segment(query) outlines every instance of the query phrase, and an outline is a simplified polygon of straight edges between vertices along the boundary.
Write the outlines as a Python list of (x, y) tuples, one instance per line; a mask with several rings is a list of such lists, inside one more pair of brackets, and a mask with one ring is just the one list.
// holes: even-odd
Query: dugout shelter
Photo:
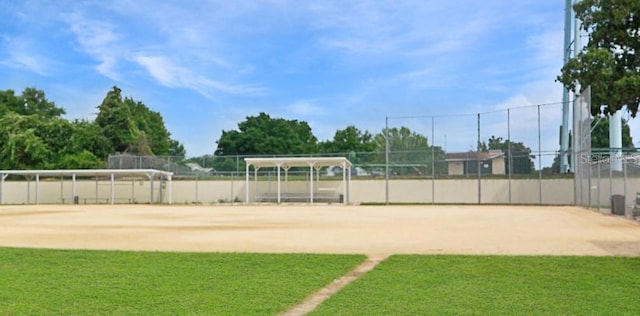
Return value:
[[(312, 204), (318, 200), (322, 193), (317, 192), (318, 187), (314, 187), (314, 174), (317, 181), (320, 169), (325, 167), (338, 166), (342, 168), (342, 195), (341, 202), (345, 204), (349, 204), (349, 192), (351, 177), (351, 171), (352, 165), (350, 161), (343, 157), (275, 157), (271, 158), (245, 158), (246, 168), (245, 193), (245, 199), (246, 203), (250, 203), (250, 167), (253, 166), (254, 192), (258, 191), (258, 170), (266, 168), (276, 168), (277, 190), (275, 194), (274, 201), (279, 204), (285, 200), (290, 200), (291, 195), (287, 192), (282, 193), (282, 178), (281, 174), (284, 170), (285, 182), (288, 182), (288, 173), (290, 169), (295, 167), (308, 168), (308, 193), (301, 197), (300, 201), (308, 202)], [(259, 198), (255, 195), (253, 202), (259, 202)]]

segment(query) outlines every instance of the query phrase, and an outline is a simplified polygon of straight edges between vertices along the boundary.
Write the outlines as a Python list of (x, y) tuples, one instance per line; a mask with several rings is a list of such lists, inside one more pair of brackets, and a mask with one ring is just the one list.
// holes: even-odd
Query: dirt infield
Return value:
[(526, 255), (615, 255), (640, 256), (640, 223), (575, 207), (483, 206), (311, 206), (290, 205), (273, 206), (155, 206), (145, 205), (87, 206), (52, 205), (36, 206), (0, 206), (0, 246), (52, 248), (184, 251), (300, 253), (419, 254), (503, 254)]

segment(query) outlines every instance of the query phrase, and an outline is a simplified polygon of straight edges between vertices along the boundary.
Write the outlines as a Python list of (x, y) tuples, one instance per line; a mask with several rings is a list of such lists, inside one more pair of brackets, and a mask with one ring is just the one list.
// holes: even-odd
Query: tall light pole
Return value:
[[(569, 148), (569, 92), (563, 85), (562, 117), (560, 141), (560, 148), (561, 152), (560, 161), (560, 173), (566, 173), (569, 168), (568, 154)], [(565, 0), (565, 18), (564, 39), (564, 43), (563, 47), (564, 51), (564, 64), (566, 65), (571, 56), (572, 20), (572, 0)]]

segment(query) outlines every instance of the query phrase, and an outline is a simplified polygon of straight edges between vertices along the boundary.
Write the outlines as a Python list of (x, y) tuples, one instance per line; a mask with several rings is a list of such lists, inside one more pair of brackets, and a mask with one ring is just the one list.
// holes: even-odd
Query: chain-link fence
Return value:
[[(322, 156), (346, 157), (352, 164), (351, 202), (360, 203), (428, 203), (499, 204), (538, 204), (579, 205), (594, 207), (609, 207), (622, 196), (623, 208), (629, 215), (636, 203), (635, 182), (640, 179), (640, 165), (633, 150), (610, 159), (610, 149), (592, 152), (590, 135), (592, 131), (589, 92), (575, 99), (572, 112), (573, 122), (571, 149), (564, 153), (560, 151), (560, 127), (562, 123), (562, 103), (490, 109), (473, 114), (387, 117), (377, 139), (377, 150), (370, 152), (350, 152), (325, 154), (285, 155), (289, 157)], [(159, 169), (173, 172), (178, 186), (184, 185), (186, 191), (185, 202), (217, 201), (222, 202), (241, 202), (244, 196), (246, 166), (244, 160), (247, 156), (203, 156), (198, 158), (113, 155), (109, 157), (109, 168)], [(304, 168), (287, 169), (287, 188), (304, 188), (304, 181), (310, 181), (309, 171)], [(322, 188), (321, 181), (337, 181), (342, 178), (341, 169), (336, 166), (317, 169), (313, 179), (318, 182), (317, 188)], [(276, 170), (260, 169), (257, 177), (262, 191), (268, 193), (275, 189)], [(561, 173), (563, 161), (568, 164), (569, 173)], [(271, 155), (250, 157), (277, 157)]]
[[(525, 204), (574, 204), (574, 191), (572, 175), (560, 173), (557, 132), (560, 122), (561, 104), (550, 104), (497, 110), (476, 114), (404, 117), (390, 117), (385, 120), (377, 150), (372, 152), (352, 152), (296, 156), (333, 156), (346, 157), (353, 165), (351, 172), (354, 202), (394, 203), (456, 203)], [(219, 201), (241, 201), (244, 196), (241, 187), (245, 186), (246, 156), (206, 156), (190, 159), (179, 157), (142, 157), (126, 155), (112, 155), (109, 159), (109, 168), (152, 168), (174, 172), (174, 180), (190, 180), (193, 193), (189, 200), (198, 202), (214, 194)], [(263, 169), (258, 172), (261, 192), (268, 193), (275, 190), (276, 170)], [(316, 170), (314, 181), (335, 181), (341, 178), (341, 170), (337, 166)], [(288, 171), (287, 189), (299, 182), (309, 181), (309, 172), (303, 168), (294, 168)], [(215, 189), (207, 189), (200, 183), (205, 180), (220, 180)]]

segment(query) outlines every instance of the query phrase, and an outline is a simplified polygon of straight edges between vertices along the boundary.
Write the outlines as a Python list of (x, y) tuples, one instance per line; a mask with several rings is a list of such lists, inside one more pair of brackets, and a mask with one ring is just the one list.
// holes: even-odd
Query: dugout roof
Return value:
[(280, 166), (281, 168), (286, 169), (293, 167), (308, 167), (312, 166), (317, 168), (333, 166), (344, 166), (350, 168), (352, 165), (350, 161), (343, 157), (275, 157), (273, 158), (245, 158), (246, 163), (255, 167), (255, 168), (272, 167)]
[[(52, 170), (0, 170), (0, 204), (4, 204), (4, 180), (10, 175), (34, 176), (36, 180), (36, 204), (38, 203), (39, 189), (39, 182), (40, 176), (56, 177), (61, 176), (73, 177), (73, 196), (76, 196), (76, 177), (91, 177), (106, 176), (110, 177), (111, 185), (111, 203), (113, 204), (115, 199), (114, 194), (114, 182), (116, 177), (129, 176), (147, 177), (151, 181), (153, 187), (153, 180), (157, 178), (164, 180), (168, 180), (169, 196), (169, 204), (172, 204), (172, 184), (171, 184), (173, 173), (165, 171), (153, 169), (56, 169)], [(153, 190), (151, 190), (151, 202), (153, 199)]]

